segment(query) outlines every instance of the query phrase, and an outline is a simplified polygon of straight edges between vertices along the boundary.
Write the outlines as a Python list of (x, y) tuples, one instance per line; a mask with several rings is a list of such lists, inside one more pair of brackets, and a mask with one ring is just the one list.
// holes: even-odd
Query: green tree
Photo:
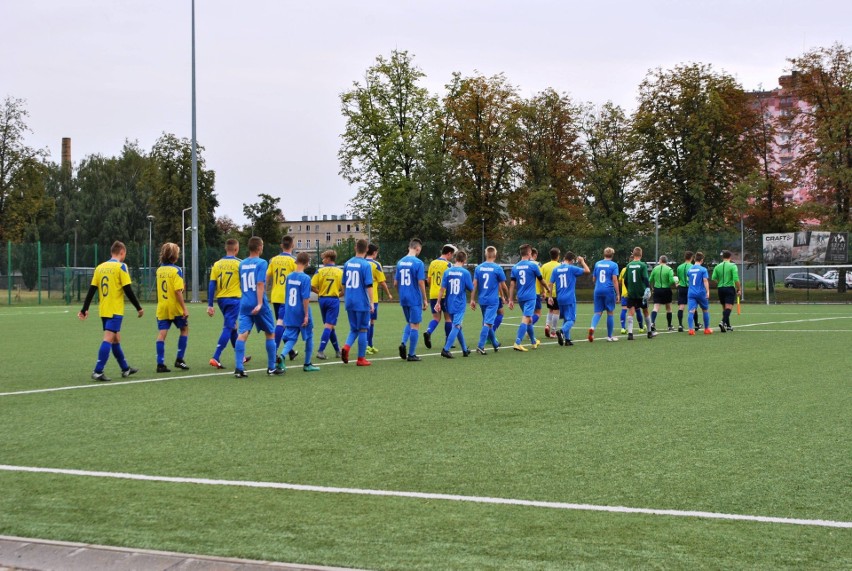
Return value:
[(441, 147), (434, 132), (434, 119), (438, 106), (437, 101), (421, 84), (425, 74), (414, 65), (412, 56), (407, 52), (394, 50), (389, 58), (377, 57), (376, 64), (367, 69), (363, 83), (355, 82), (352, 89), (341, 94), (341, 110), (346, 123), (339, 152), (340, 173), (349, 183), (360, 187), (351, 207), (353, 214), (370, 218), (374, 229), (384, 240), (406, 239), (416, 233), (425, 239), (436, 233), (446, 233), (442, 226), (447, 204), (443, 185), (433, 183), (435, 157), (427, 154)]
[(448, 93), (444, 100), (445, 115), (443, 119), (447, 127), (447, 145), (453, 168), (453, 181), (464, 217), (457, 229), (458, 236), (472, 244), (478, 244), (484, 224), (487, 239), (500, 239), (504, 237), (506, 223), (508, 219), (507, 202), (514, 187), (514, 162), (516, 134), (520, 103), (515, 86), (510, 85), (502, 74), (491, 77), (477, 76), (464, 78), (456, 72), (447, 88)]
[(817, 48), (789, 61), (797, 72), (794, 88), (799, 98), (808, 104), (806, 108), (796, 108), (794, 114), (794, 123), (798, 128), (803, 151), (798, 166), (801, 173), (813, 175), (814, 190), (812, 194), (822, 208), (816, 210), (825, 222), (840, 229), (852, 229), (852, 48), (837, 43), (827, 48)]
[(580, 127), (585, 163), (583, 178), (586, 217), (592, 234), (602, 236), (619, 236), (631, 234), (636, 231), (630, 216), (635, 214), (636, 180), (637, 170), (635, 140), (632, 135), (632, 126), (623, 109), (610, 101), (599, 108), (586, 106)]
[(258, 195), (261, 202), (243, 205), (243, 213), (249, 221), (251, 235), (262, 237), (264, 244), (263, 257), (267, 259), (279, 253), (279, 247), (282, 235), (282, 224), (285, 219), (279, 205), (280, 199), (267, 194), (262, 193)]
[(722, 229), (731, 218), (731, 188), (751, 173), (756, 165), (756, 158), (747, 143), (747, 130), (755, 125), (748, 97), (732, 76), (716, 72), (708, 65), (694, 63), (667, 70), (658, 69), (650, 71), (639, 87), (639, 106), (632, 121), (639, 153), (641, 201), (649, 206), (637, 212), (638, 222), (648, 223), (659, 210), (661, 221), (668, 227), (694, 232)]

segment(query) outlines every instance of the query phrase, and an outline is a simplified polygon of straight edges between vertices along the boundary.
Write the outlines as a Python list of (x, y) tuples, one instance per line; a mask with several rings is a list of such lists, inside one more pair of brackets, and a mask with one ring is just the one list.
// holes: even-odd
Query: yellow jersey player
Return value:
[(316, 357), (321, 360), (326, 360), (327, 358), (324, 352), (327, 344), (331, 341), (336, 357), (340, 358), (340, 350), (335, 328), (338, 320), (340, 305), (340, 300), (343, 290), (342, 286), (343, 270), (336, 265), (336, 251), (328, 250), (322, 253), (322, 259), (323, 265), (316, 271), (311, 280), (312, 289), (317, 295), (324, 327)]
[[(287, 276), (296, 270), (296, 264), (295, 257), (292, 253), (294, 239), (286, 234), (281, 240), (281, 253), (271, 258), (268, 263), (266, 279), (268, 299), (272, 305), (276, 323), (274, 339), (277, 353), (284, 331), (283, 311), (285, 298), (286, 280)], [(291, 351), (289, 356), (292, 361), (298, 355), (298, 351)]]
[[(432, 348), (431, 335), (437, 327), (441, 316), (441, 312), (436, 312), (435, 308), (439, 293), (441, 288), (443, 273), (453, 265), (450, 261), (456, 252), (456, 248), (451, 244), (447, 244), (442, 247), (441, 255), (430, 263), (427, 272), (427, 284), (429, 288), (429, 300), (432, 318), (424, 334), (424, 343), (427, 348)], [(445, 335), (448, 337), (452, 330), (452, 319), (447, 311), (443, 311)], [(446, 307), (446, 303), (442, 303), (442, 307)]]
[(162, 245), (160, 256), (160, 266), (157, 271), (156, 277), (158, 305), (156, 314), (158, 327), (158, 335), (156, 343), (157, 366), (156, 371), (160, 373), (172, 371), (165, 365), (165, 342), (169, 329), (173, 323), (180, 332), (177, 355), (173, 366), (187, 371), (189, 368), (184, 359), (188, 340), (188, 312), (185, 304), (183, 292), (185, 287), (182, 270), (176, 264), (180, 254), (180, 248), (176, 244), (168, 242)]
[(379, 295), (379, 287), (384, 288), (387, 299), (392, 300), (393, 298), (389, 289), (382, 265), (377, 261), (378, 251), (378, 246), (371, 243), (368, 247), (366, 259), (372, 264), (373, 290), (371, 317), (371, 322), (368, 331), (368, 341), (367, 354), (375, 354), (379, 352), (374, 343), (374, 326), (377, 319)]
[[(557, 300), (555, 296), (547, 298), (546, 303), (548, 310), (544, 332), (546, 338), (556, 338), (556, 331), (560, 328), (558, 323), (560, 314)], [(559, 248), (553, 247), (550, 251), (550, 261), (541, 266), (541, 271), (544, 282), (549, 284), (553, 270), (561, 264), (559, 260), (561, 252)], [(541, 291), (541, 286), (537, 282), (537, 294), (540, 295)]]
[[(241, 290), (239, 282), (239, 264), (241, 260), (237, 256), (239, 249), (239, 242), (235, 239), (228, 239), (225, 244), (226, 255), (215, 263), (212, 268), (208, 285), (208, 316), (212, 317), (215, 312), (213, 304), (215, 300), (223, 316), (224, 324), (213, 356), (210, 361), (210, 365), (217, 369), (225, 369), (220, 361), (221, 355), (228, 343), (235, 347), (237, 336), (237, 325), (241, 296)], [(245, 357), (246, 363), (251, 357)]]
[(126, 360), (120, 344), (120, 332), (124, 311), (124, 299), (126, 295), (136, 309), (139, 318), (143, 317), (143, 310), (131, 287), (131, 279), (124, 261), (126, 254), (126, 247), (122, 242), (117, 241), (111, 246), (111, 259), (97, 266), (82, 308), (78, 315), (79, 320), (87, 320), (89, 307), (96, 293), (99, 293), (99, 315), (102, 321), (104, 336), (98, 354), (98, 358), (91, 377), (96, 381), (111, 381), (104, 373), (104, 368), (111, 352), (119, 363), (122, 377), (127, 377), (139, 371), (129, 366)]

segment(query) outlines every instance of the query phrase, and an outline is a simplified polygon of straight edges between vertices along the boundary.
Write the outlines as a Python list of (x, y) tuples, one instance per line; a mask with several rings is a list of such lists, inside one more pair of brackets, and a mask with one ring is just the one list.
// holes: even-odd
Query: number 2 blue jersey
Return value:
[(512, 279), (516, 281), (518, 289), (517, 292), (517, 298), (519, 302), (534, 300), (536, 297), (536, 287), (537, 279), (542, 277), (539, 265), (535, 261), (529, 260), (522, 260), (513, 267), (511, 274)]
[(399, 296), (401, 306), (412, 307), (417, 307), (422, 306), (423, 301), (419, 283), (420, 280), (425, 280), (425, 265), (420, 259), (414, 256), (404, 256), (397, 264), (395, 279), (398, 285)]
[[(262, 282), (265, 283), (268, 264), (266, 260), (258, 257), (250, 257), (245, 259), (240, 263), (239, 268), (240, 286), (242, 294), (241, 299), (241, 311), (246, 308), (249, 312), (259, 304), (257, 293), (257, 284)], [(264, 292), (264, 297), (262, 301), (266, 301), (266, 296)]]
[(444, 272), (441, 285), (446, 291), (446, 310), (449, 314), (453, 315), (464, 312), (467, 304), (466, 292), (471, 291), (473, 286), (470, 272), (462, 267), (454, 266)]
[(613, 277), (618, 275), (618, 266), (614, 261), (605, 259), (597, 262), (594, 267), (593, 275), (595, 282), (594, 295), (615, 293), (615, 287), (613, 281)]
[(478, 294), (480, 305), (488, 306), (497, 304), (499, 299), (500, 283), (506, 280), (505, 273), (499, 265), (493, 262), (485, 262), (476, 267), (474, 276), (477, 282)]
[(296, 271), (289, 274), (286, 279), (285, 290), (285, 296), (284, 325), (287, 327), (301, 327), (305, 319), (304, 299), (310, 299), (311, 291), (311, 278), (302, 272)]
[(700, 265), (694, 265), (687, 271), (688, 289), (688, 295), (692, 297), (706, 297), (707, 291), (704, 286), (704, 279), (708, 279), (708, 274), (707, 269)]
[(568, 264), (562, 264), (553, 269), (550, 279), (551, 283), (555, 284), (556, 297), (559, 307), (576, 303), (575, 287), (577, 278), (584, 274), (584, 270), (580, 267)]
[(372, 301), (367, 294), (366, 288), (373, 285), (372, 274), (372, 265), (368, 260), (356, 256), (347, 261), (344, 267), (343, 272), (345, 303), (346, 309), (352, 311), (372, 311)]

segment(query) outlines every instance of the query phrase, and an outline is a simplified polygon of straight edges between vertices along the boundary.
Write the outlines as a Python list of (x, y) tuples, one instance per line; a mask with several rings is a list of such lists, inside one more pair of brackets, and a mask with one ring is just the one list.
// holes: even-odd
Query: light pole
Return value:
[(155, 217), (152, 215), (148, 215), (147, 219), (149, 222), (149, 242), (148, 261), (149, 269), (148, 273), (149, 277), (149, 284), (152, 283), (151, 277), (152, 263), (152, 224)]
[(658, 248), (659, 244), (659, 224), (658, 219), (659, 215), (659, 211), (656, 211), (654, 216), (655, 226), (655, 256), (654, 261), (659, 260)]
[(482, 237), (482, 242), (481, 259), (484, 263), (485, 259), (486, 240), (485, 233), (485, 220), (484, 215), (481, 219)]
[(182, 210), (182, 225), (181, 223), (182, 231), (182, 242), (181, 246), (182, 258), (182, 271), (185, 277), (186, 272), (185, 255), (186, 251), (185, 246), (185, 232), (186, 228), (185, 221), (185, 214), (187, 211), (192, 210), (192, 207), (189, 207)]
[(74, 266), (76, 269), (77, 265), (77, 245), (78, 231), (79, 219), (75, 219), (74, 238)]
[(197, 147), (196, 128), (196, 85), (195, 40), (195, 0), (192, 0), (192, 130), (191, 153), (191, 173), (192, 227), (192, 295), (191, 300), (194, 304), (199, 302), (199, 268), (198, 203)]
[(744, 250), (744, 214), (741, 214), (741, 271), (740, 275), (741, 283), (741, 300), (745, 299), (744, 292), (745, 294), (745, 288), (743, 287), (745, 280)]

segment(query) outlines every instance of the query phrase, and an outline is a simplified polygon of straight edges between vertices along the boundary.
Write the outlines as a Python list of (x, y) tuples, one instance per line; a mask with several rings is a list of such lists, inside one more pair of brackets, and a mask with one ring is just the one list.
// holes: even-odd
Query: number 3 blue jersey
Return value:
[(477, 282), (479, 304), (487, 306), (497, 304), (499, 299), (500, 283), (506, 280), (505, 274), (502, 268), (497, 264), (493, 262), (485, 262), (476, 267), (474, 276)]
[(367, 294), (366, 288), (373, 285), (372, 274), (372, 264), (364, 258), (356, 257), (352, 257), (344, 266), (343, 275), (345, 294), (345, 306), (347, 310), (354, 311), (371, 311), (372, 307), (372, 301)]
[(537, 279), (542, 277), (540, 269), (537, 263), (531, 260), (522, 260), (513, 267), (511, 275), (512, 279), (516, 281), (518, 289), (517, 292), (517, 298), (519, 302), (534, 300), (536, 297), (536, 287)]
[(406, 256), (398, 261), (395, 277), (398, 287), (400, 302), (401, 306), (408, 307), (417, 307), (422, 306), (423, 301), (419, 283), (420, 280), (425, 280), (425, 265), (420, 259), (414, 256)]
[(472, 290), (472, 281), (470, 273), (466, 268), (454, 266), (444, 272), (441, 285), (446, 291), (446, 311), (452, 315), (465, 312), (467, 301), (466, 292)]
[(257, 293), (257, 283), (265, 282), (268, 265), (267, 260), (257, 257), (250, 257), (243, 260), (239, 266), (240, 286), (242, 294), (241, 301), (241, 309), (246, 308), (249, 312), (261, 302), (266, 299), (265, 294), (263, 300), (258, 300)]

